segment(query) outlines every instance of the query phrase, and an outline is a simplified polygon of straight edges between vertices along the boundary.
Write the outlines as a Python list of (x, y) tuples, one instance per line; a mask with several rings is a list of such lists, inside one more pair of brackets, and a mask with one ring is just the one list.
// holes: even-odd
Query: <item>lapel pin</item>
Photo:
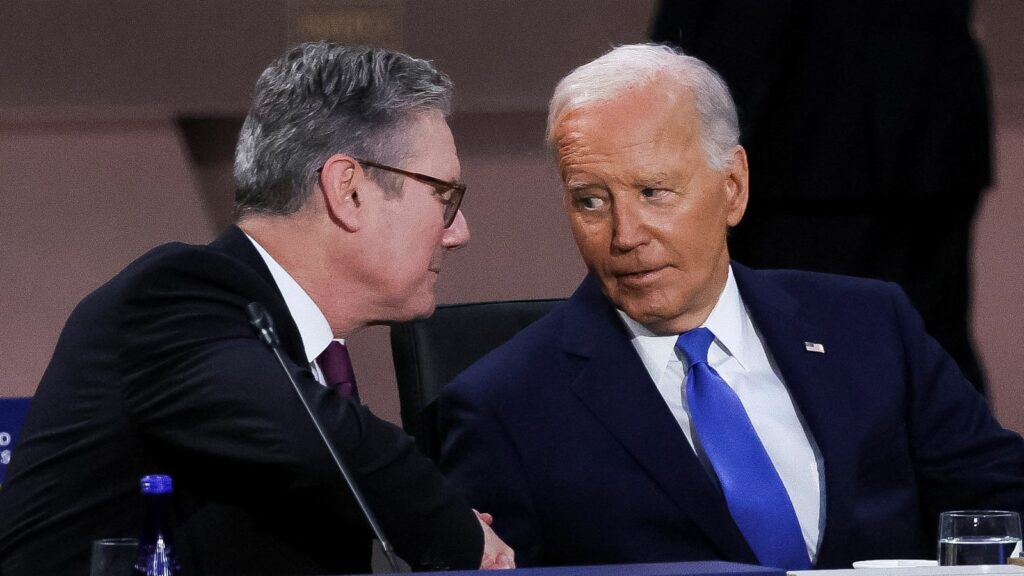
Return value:
[(824, 354), (825, 350), (823, 344), (814, 342), (804, 342), (805, 348), (808, 352), (812, 352)]

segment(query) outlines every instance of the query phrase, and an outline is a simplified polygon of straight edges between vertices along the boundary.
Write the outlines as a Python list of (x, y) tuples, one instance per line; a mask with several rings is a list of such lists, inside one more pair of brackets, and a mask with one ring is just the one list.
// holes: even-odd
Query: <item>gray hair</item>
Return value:
[[(387, 164), (398, 162), (406, 150), (401, 130), (420, 113), (437, 110), (446, 117), (450, 114), (453, 92), (452, 81), (426, 61), (383, 49), (345, 46), (324, 42), (299, 45), (276, 60), (264, 71), (256, 82), (254, 101), (242, 127), (235, 153), (234, 174), (236, 188), (235, 209), (240, 216), (243, 212), (286, 215), (299, 210), (310, 195), (319, 170), (330, 156), (339, 152)], [(398, 176), (369, 171), (388, 190), (400, 189)]]
[(702, 141), (709, 165), (716, 170), (723, 170), (731, 160), (731, 152), (739, 142), (740, 132), (736, 108), (727, 86), (721, 76), (703, 61), (663, 45), (651, 44), (637, 44), (616, 47), (601, 57), (577, 68), (559, 82), (550, 101), (546, 137), (549, 146), (554, 147), (553, 132), (558, 123), (570, 112), (590, 104), (610, 101), (629, 87), (649, 84), (661, 78), (670, 77), (692, 92), (701, 123)]

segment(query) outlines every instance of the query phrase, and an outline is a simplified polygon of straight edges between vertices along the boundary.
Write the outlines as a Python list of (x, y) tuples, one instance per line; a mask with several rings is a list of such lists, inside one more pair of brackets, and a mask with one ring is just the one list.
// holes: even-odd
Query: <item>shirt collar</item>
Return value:
[[(751, 323), (744, 321), (748, 316), (740, 295), (730, 265), (726, 284), (707, 320), (701, 325), (710, 329), (716, 338), (715, 343), (727, 354), (732, 356), (744, 367), (749, 366), (747, 340), (753, 335)], [(635, 346), (650, 374), (661, 374), (671, 359), (675, 358), (675, 345), (678, 335), (658, 336), (620, 310), (616, 310), (631, 334)]]
[(308, 362), (313, 362), (326, 348), (333, 338), (333, 333), (325, 316), (309, 295), (279, 263), (254, 239), (246, 234), (266, 264), (300, 333)]
[(752, 333), (748, 334), (746, 328), (751, 324), (745, 321), (748, 316), (740, 295), (730, 266), (726, 285), (716, 305), (703, 325), (709, 329), (716, 337), (716, 343), (720, 345), (725, 353), (733, 357), (745, 368), (749, 367), (747, 343)]

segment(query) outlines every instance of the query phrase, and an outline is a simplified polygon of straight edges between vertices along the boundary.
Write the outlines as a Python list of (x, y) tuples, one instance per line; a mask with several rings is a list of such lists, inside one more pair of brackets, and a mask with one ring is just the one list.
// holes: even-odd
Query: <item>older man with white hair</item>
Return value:
[(921, 320), (898, 286), (876, 281), (792, 271), (755, 271), (729, 259), (728, 231), (742, 220), (748, 199), (748, 166), (733, 103), (722, 79), (703, 62), (659, 45), (622, 46), (572, 72), (557, 85), (549, 112), (548, 135), (562, 178), (570, 227), (589, 273), (569, 300), (459, 376), (442, 397), (443, 468), (473, 503), (496, 514), (494, 529), (516, 549), (519, 565), (584, 564), (718, 559), (793, 569), (849, 567), (856, 559), (934, 556), (938, 515), (943, 510), (970, 508), (1024, 509), (1024, 440), (999, 426), (984, 401), (941, 347), (925, 333)]

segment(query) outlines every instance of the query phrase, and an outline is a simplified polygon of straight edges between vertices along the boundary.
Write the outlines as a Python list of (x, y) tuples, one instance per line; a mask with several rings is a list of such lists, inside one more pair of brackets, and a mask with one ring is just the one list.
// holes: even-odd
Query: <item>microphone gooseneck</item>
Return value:
[(280, 341), (274, 328), (273, 320), (262, 304), (258, 302), (251, 302), (246, 307), (250, 323), (261, 341), (273, 352), (303, 405), (310, 419), (314, 425), (337, 468), (355, 499), (363, 515), (381, 546), (382, 551), (388, 563), (391, 572), (402, 572), (396, 557), (389, 542), (378, 524), (361, 491), (327, 435), (321, 423), (313, 411), (287, 366), (280, 350)]
[(274, 328), (273, 321), (263, 305), (257, 302), (251, 302), (246, 308), (250, 323), (263, 343), (276, 352), (279, 351), (280, 342)]

